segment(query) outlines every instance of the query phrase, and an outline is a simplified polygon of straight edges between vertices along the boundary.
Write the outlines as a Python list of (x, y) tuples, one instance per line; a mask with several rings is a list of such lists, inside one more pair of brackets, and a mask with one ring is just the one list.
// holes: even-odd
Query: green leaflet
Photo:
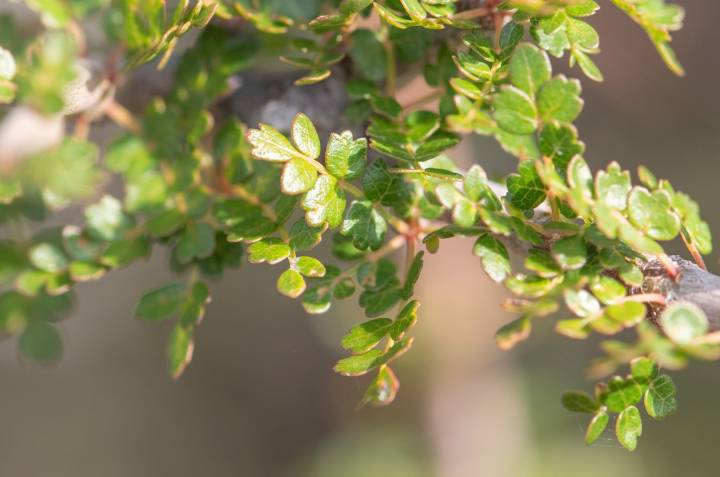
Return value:
[(551, 67), (549, 59), (546, 54), (532, 44), (527, 43), (523, 43), (516, 48), (511, 58), (509, 66), (510, 77), (513, 84), (527, 93), (533, 95), (537, 92), (541, 85), (551, 78)]
[(377, 250), (383, 244), (387, 230), (387, 225), (384, 219), (373, 207), (371, 202), (367, 201), (356, 201), (352, 203), (342, 224), (341, 233), (352, 237), (354, 246), (360, 249), (368, 249)]

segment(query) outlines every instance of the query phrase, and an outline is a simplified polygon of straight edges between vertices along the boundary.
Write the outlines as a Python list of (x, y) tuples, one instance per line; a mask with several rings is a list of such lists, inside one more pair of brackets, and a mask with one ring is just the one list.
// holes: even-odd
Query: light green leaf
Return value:
[(488, 234), (484, 234), (479, 236), (473, 247), (473, 253), (481, 259), (483, 268), (490, 278), (497, 283), (502, 282), (507, 277), (511, 270), (509, 258), (509, 254), (505, 246), (499, 240)]
[(345, 194), (338, 186), (337, 181), (334, 177), (327, 175), (321, 175), (317, 180), (313, 188), (306, 193), (303, 199), (302, 206), (306, 211), (306, 220), (308, 224), (313, 227), (319, 227), (326, 223), (331, 227), (337, 227), (342, 221), (342, 216), (344, 212), (346, 203)]
[(601, 308), (600, 304), (597, 299), (584, 289), (579, 290), (567, 289), (564, 292), (564, 297), (567, 307), (576, 315), (583, 318), (591, 317), (599, 312)]
[(93, 237), (105, 241), (112, 241), (122, 237), (123, 233), (133, 225), (133, 221), (122, 211), (122, 206), (119, 200), (111, 196), (106, 195), (96, 204), (88, 206), (85, 210), (85, 217), (88, 229), (88, 233)]
[(560, 266), (565, 270), (575, 270), (580, 268), (587, 262), (587, 247), (583, 240), (580, 236), (573, 236), (559, 239), (552, 245), (551, 252), (553, 257)]
[(353, 135), (350, 131), (346, 131), (341, 134), (332, 133), (327, 144), (325, 158), (326, 166), (330, 174), (338, 178), (350, 180), (361, 176), (365, 170), (367, 151), (367, 140), (364, 138), (353, 139)]
[(284, 260), (290, 255), (291, 251), (290, 246), (277, 238), (266, 238), (252, 244), (248, 248), (248, 260), (252, 263), (261, 263), (266, 262), (270, 264), (276, 264)]
[(520, 135), (530, 134), (534, 132), (538, 125), (538, 113), (532, 99), (523, 91), (513, 86), (505, 86), (494, 98), (495, 111), (494, 116), (499, 126), (504, 130), (510, 133)]
[(477, 217), (476, 206), (470, 201), (461, 197), (454, 206), (452, 214), (453, 222), (461, 227), (467, 228), (471, 227), (475, 224)]
[(571, 190), (568, 199), (571, 206), (575, 212), (584, 217), (590, 216), (589, 209), (593, 202), (593, 176), (585, 160), (581, 156), (577, 155), (569, 161), (567, 175), (568, 181)]
[(616, 435), (619, 441), (627, 450), (632, 451), (636, 449), (638, 437), (642, 434), (642, 423), (640, 414), (638, 410), (635, 406), (630, 406), (621, 412), (616, 423)]
[(326, 270), (324, 265), (318, 259), (311, 257), (307, 256), (303, 256), (298, 258), (295, 264), (296, 269), (303, 275), (307, 277), (318, 278), (325, 276)]
[(579, 49), (575, 49), (572, 53), (575, 59), (585, 75), (589, 78), (595, 81), (600, 82), (605, 81), (602, 73), (596, 64), (586, 53)]
[(250, 129), (247, 134), (247, 139), (253, 147), (251, 154), (258, 159), (274, 162), (284, 162), (301, 155), (293, 146), (287, 138), (275, 129), (265, 124), (260, 124), (260, 129)]
[(670, 208), (670, 198), (666, 192), (659, 190), (654, 191), (651, 193), (646, 189), (642, 187), (634, 187), (631, 192), (628, 201), (628, 214), (632, 223), (650, 237), (657, 240), (670, 240), (676, 237), (680, 230), (681, 225), (680, 220), (676, 213)]
[(284, 194), (293, 195), (300, 194), (306, 192), (312, 188), (317, 180), (318, 174), (317, 170), (306, 160), (301, 158), (293, 158), (285, 163), (281, 178), (281, 189)]
[(585, 441), (586, 445), (589, 445), (596, 441), (602, 434), (607, 426), (609, 420), (609, 416), (605, 410), (601, 409), (595, 415), (591, 421), (586, 432), (585, 437)]
[(278, 279), (277, 284), (277, 288), (279, 292), (291, 298), (296, 298), (304, 292), (306, 287), (306, 283), (301, 274), (297, 271), (290, 269), (282, 273)]
[(561, 269), (552, 257), (550, 253), (543, 249), (532, 248), (528, 251), (528, 255), (525, 260), (524, 264), (526, 268), (535, 272), (542, 277), (551, 277), (557, 275), (561, 272)]
[(658, 367), (655, 361), (648, 357), (643, 356), (633, 359), (630, 364), (631, 368), (631, 373), (633, 377), (639, 380), (646, 380), (655, 378), (658, 371)]
[(450, 83), (451, 87), (458, 93), (472, 99), (479, 100), (483, 98), (483, 92), (481, 88), (474, 83), (465, 79), (461, 78), (451, 78)]
[(598, 4), (593, 0), (586, 0), (571, 4), (565, 7), (566, 14), (576, 17), (582, 17), (589, 16), (595, 13), (600, 8)]
[(60, 248), (50, 243), (41, 243), (32, 247), (29, 252), (29, 258), (31, 263), (37, 268), (41, 270), (54, 273), (64, 270), (68, 267), (68, 260), (67, 258)]
[(487, 175), (480, 165), (474, 164), (468, 171), (464, 179), (463, 185), (463, 189), (467, 197), (471, 200), (477, 202), (484, 196), (488, 188), (487, 181)]
[(98, 279), (105, 275), (106, 269), (102, 265), (88, 261), (74, 261), (70, 263), (69, 272), (72, 280), (79, 282), (89, 281)]
[(579, 95), (581, 90), (580, 84), (576, 79), (569, 80), (562, 75), (560, 75), (543, 84), (538, 94), (537, 106), (539, 114), (542, 120), (546, 122), (553, 121), (557, 121), (561, 123), (570, 123), (574, 121), (582, 110), (583, 102)]
[(545, 295), (557, 285), (561, 281), (556, 277), (548, 278), (535, 275), (517, 275), (509, 277), (506, 281), (506, 285), (512, 293), (521, 296), (531, 298), (537, 298)]
[(614, 376), (608, 383), (608, 391), (605, 397), (605, 403), (611, 412), (620, 412), (628, 407), (637, 404), (642, 398), (644, 389), (640, 382), (630, 376), (625, 379), (619, 376)]
[(300, 113), (295, 116), (291, 128), (292, 139), (296, 148), (309, 158), (314, 160), (318, 158), (320, 154), (321, 148), (320, 140), (317, 132), (311, 120), (304, 113)]
[(534, 95), (543, 83), (550, 79), (551, 73), (551, 67), (549, 59), (546, 53), (529, 43), (522, 43), (516, 47), (511, 57), (509, 65), (509, 70), (511, 82), (516, 86), (530, 95)]
[(627, 301), (623, 303), (609, 305), (605, 311), (608, 317), (617, 322), (622, 324), (627, 327), (633, 326), (643, 321), (646, 316), (646, 308), (644, 304), (636, 301)]
[(604, 202), (609, 208), (616, 209), (622, 211), (627, 207), (628, 199), (628, 195), (631, 189), (631, 179), (628, 171), (622, 171), (620, 167), (616, 162), (612, 162), (607, 168), (607, 171), (598, 171), (595, 182), (595, 190), (598, 201)]
[(690, 343), (697, 338), (707, 333), (709, 327), (709, 323), (704, 311), (692, 303), (686, 302), (673, 302), (663, 312), (659, 321), (663, 330), (668, 337), (675, 342), (681, 344), (686, 344)]
[(419, 0), (400, 0), (404, 8), (410, 17), (414, 20), (421, 20), (426, 18), (427, 14), (425, 10), (421, 4)]
[(646, 166), (640, 165), (637, 170), (639, 180), (643, 184), (648, 188), (652, 190), (656, 189), (658, 186), (658, 181), (656, 177)]
[(620, 282), (610, 277), (602, 275), (598, 277), (591, 283), (590, 288), (594, 295), (604, 304), (611, 304), (622, 298), (626, 295), (626, 289)]
[(393, 325), (393, 320), (386, 318), (377, 318), (355, 326), (343, 337), (341, 344), (343, 348), (357, 354), (366, 352), (378, 344), (390, 331)]
[(13, 57), (11, 53), (7, 50), (1, 47), (0, 48), (0, 80), (10, 80), (14, 77), (16, 70), (16, 65)]
[(568, 319), (556, 321), (555, 331), (559, 334), (572, 339), (586, 339), (590, 333), (587, 320), (582, 318), (577, 319)]

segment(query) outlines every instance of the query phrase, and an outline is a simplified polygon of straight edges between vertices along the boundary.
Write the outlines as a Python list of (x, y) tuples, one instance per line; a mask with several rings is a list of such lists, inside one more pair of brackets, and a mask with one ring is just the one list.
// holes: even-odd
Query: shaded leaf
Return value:
[(173, 283), (148, 292), (142, 296), (135, 312), (135, 317), (145, 320), (159, 320), (164, 319), (176, 313), (184, 302), (186, 298), (186, 286), (180, 283)]

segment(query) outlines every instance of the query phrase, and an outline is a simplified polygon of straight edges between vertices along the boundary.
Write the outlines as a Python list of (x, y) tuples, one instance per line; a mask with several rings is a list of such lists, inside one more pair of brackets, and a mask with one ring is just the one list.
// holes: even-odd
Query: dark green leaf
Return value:
[(545, 200), (546, 194), (545, 186), (539, 176), (532, 161), (522, 161), (518, 168), (518, 174), (510, 174), (507, 179), (507, 184), (509, 199), (512, 205), (522, 210), (531, 210), (538, 206)]
[(275, 264), (284, 260), (290, 255), (291, 251), (290, 246), (279, 239), (275, 238), (266, 238), (252, 244), (248, 247), (249, 259), (250, 263), (261, 263), (266, 262), (270, 264)]
[(354, 201), (351, 205), (341, 227), (341, 234), (353, 237), (353, 245), (361, 250), (369, 248), (376, 251), (383, 244), (387, 230), (387, 225), (384, 219), (373, 207), (371, 202), (365, 201)]
[(205, 258), (211, 255), (214, 249), (215, 243), (214, 232), (210, 225), (203, 223), (191, 223), (185, 229), (179, 240), (175, 251), (178, 261), (182, 264), (186, 264), (196, 258)]
[(380, 81), (384, 79), (386, 74), (387, 56), (387, 52), (379, 40), (374, 32), (366, 29), (358, 29), (353, 32), (351, 36), (352, 42), (350, 49), (350, 56), (361, 74), (367, 78), (374, 81)]
[(399, 340), (409, 328), (411, 328), (417, 321), (417, 311), (420, 305), (420, 304), (417, 300), (409, 301), (398, 314), (393, 325), (390, 330), (390, 335), (393, 340)]
[(406, 300), (413, 296), (415, 286), (420, 276), (423, 266), (424, 251), (420, 251), (414, 257), (408, 269), (407, 274), (402, 291), (402, 298)]
[(583, 392), (575, 391), (564, 392), (562, 396), (562, 405), (568, 410), (572, 412), (587, 413), (594, 414), (598, 409), (598, 403), (590, 396)]
[(183, 303), (185, 302), (187, 293), (185, 285), (180, 283), (174, 283), (159, 288), (146, 293), (141, 299), (135, 311), (135, 316), (141, 319), (151, 321), (162, 320), (178, 312)]
[(370, 317), (377, 316), (387, 311), (400, 301), (402, 294), (402, 289), (393, 287), (377, 291), (373, 291), (367, 290), (361, 294), (359, 301), (361, 306), (365, 309), (366, 316)]
[(645, 394), (644, 399), (644, 403), (646, 411), (650, 417), (657, 419), (661, 419), (675, 412), (677, 405), (675, 394), (676, 390), (675, 385), (669, 375), (660, 375), (651, 381)]
[(22, 355), (32, 361), (43, 363), (49, 363), (57, 361), (61, 356), (63, 349), (62, 340), (55, 326), (49, 323), (41, 322), (36, 322), (30, 324), (21, 335), (19, 341), (19, 347)]

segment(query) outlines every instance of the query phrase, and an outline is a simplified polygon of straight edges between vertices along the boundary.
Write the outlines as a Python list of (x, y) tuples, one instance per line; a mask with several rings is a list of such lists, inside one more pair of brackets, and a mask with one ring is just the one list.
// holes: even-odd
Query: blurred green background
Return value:
[[(167, 329), (133, 321), (134, 304), (144, 291), (168, 281), (167, 259), (158, 248), (149, 262), (112, 274), (100, 282), (80, 286), (76, 313), (62, 325), (66, 349), (62, 362), (48, 369), (21, 365), (10, 342), (0, 347), (0, 476), (117, 476), (437, 477), (717, 476), (716, 453), (720, 420), (715, 404), (720, 398), (720, 375), (716, 364), (694, 363), (688, 371), (673, 374), (679, 389), (679, 411), (664, 422), (647, 421), (637, 452), (630, 454), (608, 437), (588, 449), (582, 442), (586, 418), (564, 412), (558, 398), (566, 388), (592, 387), (583, 375), (586, 362), (599, 354), (596, 342), (574, 342), (554, 335), (550, 318), (535, 329), (531, 340), (508, 353), (495, 349), (493, 331), (511, 317), (498, 309), (505, 292), (485, 277), (468, 241), (445, 242), (438, 254), (428, 258), (420, 285), (421, 311), (414, 348), (397, 365), (402, 391), (390, 408), (354, 410), (367, 381), (336, 376), (330, 367), (341, 354), (338, 343), (344, 331), (363, 316), (350, 302), (322, 316), (307, 316), (298, 304), (274, 292), (276, 270), (264, 265), (243, 267), (212, 286), (213, 301), (197, 334), (195, 359), (179, 383), (168, 379), (163, 358)], [(673, 44), (687, 71), (687, 78), (677, 78), (667, 71), (640, 29), (605, 1), (592, 22), (600, 33), (603, 52), (596, 59), (606, 78), (601, 85), (583, 79), (585, 108), (578, 125), (591, 165), (598, 168), (615, 159), (632, 170), (641, 162), (699, 201), (716, 237), (720, 237), (717, 178), (720, 173), (720, 89), (716, 87), (720, 66), (714, 47), (720, 40), (720, 4), (707, 1), (680, 1), (687, 9), (686, 27), (675, 35)], [(515, 167), (514, 160), (501, 153), (493, 142), (473, 137), (456, 150), (456, 157), (465, 163), (480, 162), (490, 173), (504, 173)], [(707, 261), (713, 271), (719, 271), (716, 255)]]

